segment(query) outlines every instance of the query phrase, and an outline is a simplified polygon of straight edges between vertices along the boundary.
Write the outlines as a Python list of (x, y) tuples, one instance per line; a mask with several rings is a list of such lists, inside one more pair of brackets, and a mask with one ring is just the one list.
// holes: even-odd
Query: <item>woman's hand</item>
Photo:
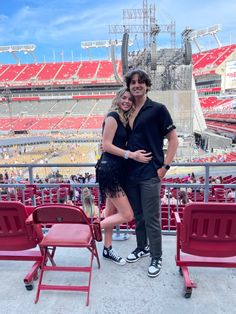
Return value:
[(152, 159), (151, 152), (147, 152), (144, 150), (138, 150), (134, 152), (129, 152), (128, 158), (138, 161), (138, 162), (147, 163)]

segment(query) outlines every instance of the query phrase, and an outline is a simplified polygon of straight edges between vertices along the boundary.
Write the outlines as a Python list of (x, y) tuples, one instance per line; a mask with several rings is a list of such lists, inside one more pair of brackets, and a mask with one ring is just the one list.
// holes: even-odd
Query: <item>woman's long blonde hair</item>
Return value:
[[(134, 110), (134, 98), (133, 101), (133, 105), (129, 111), (125, 112), (119, 107), (119, 105), (121, 98), (125, 92), (131, 92), (126, 88), (128, 87), (122, 87), (122, 88), (118, 90), (115, 97), (113, 98), (111, 107), (110, 108), (108, 111), (108, 113), (111, 112), (117, 112), (123, 125), (125, 126), (128, 124), (128, 120), (130, 116)], [(133, 98), (132, 94), (131, 97)]]
[(95, 213), (95, 208), (94, 199), (92, 194), (89, 188), (86, 187), (82, 189), (82, 201), (83, 209), (85, 213), (88, 217), (94, 217)]

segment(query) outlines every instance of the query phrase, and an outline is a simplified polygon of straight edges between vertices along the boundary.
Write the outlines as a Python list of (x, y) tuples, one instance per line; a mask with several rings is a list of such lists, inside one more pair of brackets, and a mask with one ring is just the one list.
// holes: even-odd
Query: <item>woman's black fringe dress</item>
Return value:
[[(125, 167), (126, 161), (123, 157), (116, 156), (106, 152), (103, 152), (96, 166), (96, 180), (99, 184), (99, 187), (102, 199), (104, 201), (106, 196), (111, 197), (117, 197), (120, 192), (124, 195), (125, 183), (125, 177), (126, 171)], [(113, 141), (114, 145), (125, 150), (126, 150), (127, 135), (127, 131), (126, 129), (120, 120), (119, 116), (117, 112), (110, 112), (106, 117), (113, 117), (116, 121), (118, 125)], [(104, 127), (105, 121), (103, 124), (103, 129)]]

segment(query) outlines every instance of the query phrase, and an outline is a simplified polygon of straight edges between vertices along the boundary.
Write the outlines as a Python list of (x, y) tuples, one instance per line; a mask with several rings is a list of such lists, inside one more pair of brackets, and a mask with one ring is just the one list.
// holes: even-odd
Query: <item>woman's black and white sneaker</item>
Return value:
[(109, 260), (110, 260), (115, 263), (122, 266), (126, 264), (126, 263), (125, 259), (118, 255), (118, 254), (111, 246), (108, 248), (104, 247), (103, 252), (103, 257)]
[(155, 277), (159, 275), (161, 271), (162, 267), (162, 259), (161, 257), (159, 258), (152, 258), (151, 261), (148, 271), (148, 276), (151, 277)]
[(149, 246), (147, 246), (143, 249), (136, 248), (133, 252), (130, 253), (126, 259), (127, 262), (132, 263), (136, 262), (137, 261), (142, 257), (149, 256), (150, 254), (150, 250)]

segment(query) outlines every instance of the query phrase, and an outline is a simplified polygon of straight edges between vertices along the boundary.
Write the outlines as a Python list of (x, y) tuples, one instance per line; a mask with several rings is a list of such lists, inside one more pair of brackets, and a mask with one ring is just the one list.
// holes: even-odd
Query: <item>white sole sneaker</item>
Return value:
[(129, 259), (127, 256), (126, 261), (129, 263), (134, 263), (141, 259), (143, 257), (151, 256), (150, 255), (150, 253), (146, 253), (134, 259)]
[(103, 258), (109, 260), (118, 265), (121, 265), (122, 266), (126, 264), (126, 263), (125, 259), (118, 255), (116, 251), (112, 248), (108, 249), (104, 249), (103, 252)]
[(157, 277), (161, 272), (161, 268), (158, 272), (159, 273), (154, 274), (156, 273), (152, 274), (148, 272), (148, 277), (153, 278)]
[(121, 261), (118, 262), (108, 257), (105, 257), (103, 256), (104, 259), (112, 262), (118, 265), (123, 266), (126, 264), (126, 260), (122, 258)]
[(152, 259), (152, 261), (149, 267), (148, 272), (148, 276), (152, 278), (157, 277), (160, 273), (162, 269), (162, 258), (158, 259), (159, 260), (155, 259)]
[(135, 253), (135, 252), (137, 249), (131, 253), (129, 255), (126, 259), (127, 262), (129, 263), (133, 263), (139, 260), (140, 258), (145, 257), (150, 255), (149, 248), (150, 247), (147, 247), (145, 248), (146, 252), (143, 251), (143, 250), (138, 253)]

